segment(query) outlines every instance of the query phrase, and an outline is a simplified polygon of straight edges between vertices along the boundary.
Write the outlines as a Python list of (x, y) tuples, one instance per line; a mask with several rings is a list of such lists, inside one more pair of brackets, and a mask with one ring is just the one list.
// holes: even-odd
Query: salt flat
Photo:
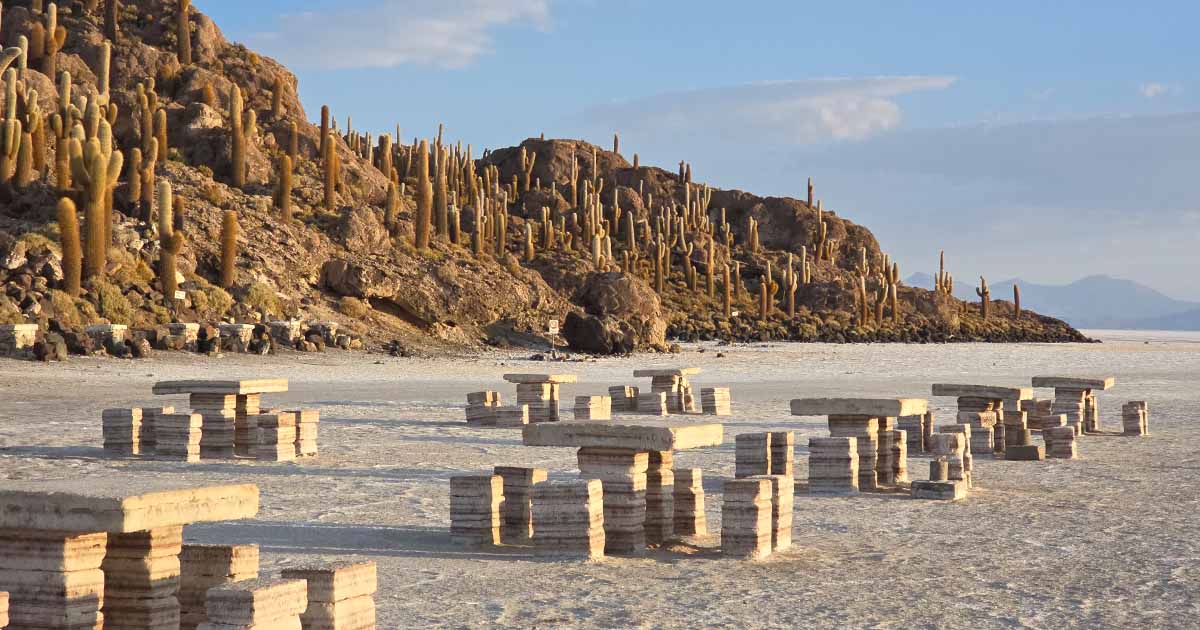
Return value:
[[(1100, 333), (1104, 345), (858, 345), (688, 346), (684, 354), (546, 365), (499, 352), (474, 358), (402, 359), (357, 353), (209, 358), (171, 354), (140, 362), (80, 358), (62, 366), (0, 360), (0, 483), (5, 479), (90, 481), (117, 471), (198, 484), (254, 483), (260, 486), (262, 510), (256, 520), (188, 527), (189, 542), (262, 544), (264, 575), (313, 561), (357, 558), (375, 560), (379, 567), (379, 627), (755, 628), (760, 627), (1197, 627), (1200, 623), (1200, 458), (1193, 429), (1200, 411), (1200, 336), (1172, 333)], [(694, 385), (732, 387), (734, 416), (727, 419), (723, 446), (677, 453), (675, 466), (704, 468), (711, 536), (700, 543), (592, 564), (543, 559), (519, 547), (467, 552), (449, 545), (449, 476), (505, 465), (541, 466), (557, 478), (572, 477), (576, 457), (570, 448), (523, 448), (518, 430), (468, 428), (462, 418), (466, 392), (490, 388), (515, 397), (500, 375), (511, 372), (577, 373), (580, 382), (561, 386), (566, 415), (575, 394), (601, 394), (608, 385), (632, 383), (635, 367), (703, 366)], [(733, 476), (736, 433), (789, 428), (797, 430), (797, 479), (806, 479), (807, 437), (825, 434), (821, 418), (791, 418), (787, 401), (800, 397), (927, 397), (934, 381), (1026, 386), (1034, 374), (1116, 375), (1117, 387), (1098, 396), (1104, 429), (1119, 430), (1122, 401), (1149, 400), (1152, 437), (1143, 439), (1088, 435), (1080, 443), (1081, 460), (1032, 463), (976, 458), (976, 488), (965, 503), (916, 502), (901, 495), (867, 494), (852, 498), (796, 496), (794, 549), (759, 564), (727, 560), (717, 555), (721, 479)], [(290, 464), (213, 462), (190, 464), (108, 459), (101, 449), (100, 410), (116, 406), (186, 405), (185, 398), (152, 396), (151, 385), (160, 379), (290, 378), (290, 392), (264, 396), (264, 404), (321, 408), (320, 459)], [(938, 423), (952, 423), (954, 399), (931, 399)], [(910, 477), (925, 478), (925, 459), (909, 459)]]

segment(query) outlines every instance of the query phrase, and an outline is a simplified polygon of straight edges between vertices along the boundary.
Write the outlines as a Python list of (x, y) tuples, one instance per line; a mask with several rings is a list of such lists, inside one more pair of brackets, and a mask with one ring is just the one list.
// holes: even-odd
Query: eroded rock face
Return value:
[[(573, 298), (595, 322), (576, 321), (579, 333), (575, 338), (583, 345), (598, 345), (587, 341), (588, 337), (597, 337), (595, 332), (583, 334), (589, 329), (603, 328), (610, 345), (618, 353), (652, 348), (664, 345), (667, 325), (662, 313), (661, 302), (649, 285), (637, 278), (618, 272), (607, 272), (590, 274)], [(616, 343), (615, 338), (622, 335), (632, 337), (628, 343), (632, 348), (624, 349), (626, 343)], [(564, 331), (569, 343), (573, 337)], [(610, 355), (615, 351), (603, 352)]]
[(572, 312), (567, 316), (561, 332), (572, 350), (592, 354), (605, 355), (628, 354), (634, 351), (636, 346), (635, 333), (627, 322), (613, 317), (599, 317), (592, 315), (582, 315)]

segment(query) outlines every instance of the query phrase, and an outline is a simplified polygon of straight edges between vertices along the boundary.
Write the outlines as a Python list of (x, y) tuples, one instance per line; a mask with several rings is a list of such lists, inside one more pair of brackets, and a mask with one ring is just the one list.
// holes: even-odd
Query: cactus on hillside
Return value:
[(39, 70), (48, 77), (57, 77), (57, 55), (66, 42), (67, 34), (66, 28), (58, 24), (56, 3), (50, 3), (45, 12), (46, 22), (45, 26), (35, 22), (30, 39), (29, 59), (39, 59), (41, 63)]
[[(429, 171), (429, 146), (427, 140), (421, 140), (416, 155), (417, 166), (417, 205), (414, 246), (419, 250), (428, 248), (430, 240), (430, 232), (432, 225), (433, 199), (433, 189)], [(480, 231), (477, 225), (476, 232)]]
[(181, 65), (188, 66), (192, 64), (192, 53), (191, 30), (189, 16), (190, 0), (178, 0), (176, 13), (175, 28), (177, 40), (177, 56)]
[(175, 294), (178, 289), (177, 278), (177, 258), (183, 245), (183, 235), (181, 230), (176, 230), (173, 216), (174, 204), (171, 185), (168, 181), (164, 180), (158, 183), (157, 197), (160, 249), (158, 269), (158, 276), (165, 303), (169, 308), (175, 304)]
[(236, 281), (237, 242), (239, 230), (237, 211), (229, 210), (224, 213), (221, 231), (221, 252), (220, 287), (227, 289), (232, 288)]
[(86, 229), (84, 278), (91, 278), (103, 275), (108, 244), (108, 225), (109, 219), (106, 203), (107, 194), (116, 183), (123, 163), (123, 157), (120, 151), (111, 151), (111, 145), (106, 148), (99, 137), (92, 137), (84, 146), (76, 139), (70, 145), (72, 179), (81, 198), (85, 204), (85, 223)]
[(81, 291), (82, 256), (77, 212), (75, 204), (71, 199), (64, 197), (59, 200), (57, 207), (57, 216), (62, 254), (62, 268), (63, 278), (61, 284), (62, 290), (70, 296), (78, 296)]
[(119, 0), (106, 0), (106, 6), (104, 26), (105, 37), (113, 43), (117, 43), (119, 39), (119, 26), (120, 4)]
[(324, 148), (324, 153), (322, 157), (323, 181), (323, 206), (327, 211), (331, 211), (335, 208), (337, 187), (341, 166), (341, 158), (338, 151), (336, 136), (336, 132), (330, 130), (323, 144)]
[(975, 292), (981, 301), (981, 315), (984, 320), (987, 320), (989, 316), (990, 298), (990, 291), (985, 278), (981, 275), (981, 286), (976, 288)]
[[(254, 120), (255, 116), (253, 110), (245, 114), (243, 97), (240, 87), (235, 84), (230, 87), (229, 121), (231, 130), (231, 155), (232, 183), (235, 188), (244, 188), (246, 184), (247, 168), (247, 161), (246, 157), (248, 138), (253, 129)], [(160, 156), (163, 148), (159, 146)]]
[(293, 162), (291, 157), (285, 154), (280, 157), (279, 162), (277, 181), (273, 194), (273, 204), (281, 212), (281, 220), (285, 223), (291, 223), (293, 218), (292, 211), (293, 169)]
[(167, 118), (165, 109), (160, 108), (155, 112), (154, 119), (154, 139), (156, 142), (156, 160), (160, 163), (165, 163), (168, 159), (169, 151)]
[(449, 148), (444, 147), (436, 149), (435, 161), (436, 169), (434, 176), (434, 214), (436, 229), (436, 233), (441, 240), (445, 241), (449, 240), (448, 177), (447, 173), (450, 162)]
[(1014, 318), (1020, 318), (1022, 312), (1021, 305), (1020, 290), (1018, 285), (1015, 283), (1013, 284), (1014, 306)]

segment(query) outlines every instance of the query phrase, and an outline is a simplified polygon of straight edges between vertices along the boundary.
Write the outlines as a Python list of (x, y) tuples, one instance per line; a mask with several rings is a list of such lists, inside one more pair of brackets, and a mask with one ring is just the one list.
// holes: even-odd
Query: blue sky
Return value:
[(444, 121), (449, 135), (482, 147), (509, 146), (529, 136), (580, 137), (605, 145), (620, 130), (624, 150), (640, 152), (643, 162), (668, 166), (687, 158), (701, 180), (760, 193), (801, 195), (804, 178), (812, 174), (827, 206), (871, 228), (907, 273), (931, 269), (942, 247), (960, 281), (982, 274), (1057, 283), (1100, 272), (1135, 279), (1182, 298), (1200, 300), (1200, 248), (1193, 248), (1200, 225), (1200, 194), (1191, 183), (1200, 169), (1200, 49), (1193, 31), (1200, 18), (1200, 2), (744, 2), (604, 0), (195, 0), (231, 38), (283, 61), (296, 71), (310, 116), (326, 103), (342, 121), (350, 113), (359, 129), (390, 130), (399, 122), (405, 137), (430, 134)]

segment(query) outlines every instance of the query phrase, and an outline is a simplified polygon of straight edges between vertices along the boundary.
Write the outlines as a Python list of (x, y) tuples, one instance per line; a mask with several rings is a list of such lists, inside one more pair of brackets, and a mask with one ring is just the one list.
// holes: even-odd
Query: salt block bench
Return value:
[[(791, 416), (827, 416), (831, 437), (847, 437), (856, 439), (857, 446), (859, 490), (872, 490), (894, 478), (899, 469), (906, 467), (906, 462), (897, 461), (893, 456), (894, 442), (892, 434), (896, 418), (905, 416), (924, 415), (928, 409), (927, 399), (907, 398), (876, 399), (862, 398), (810, 398), (791, 400), (790, 405)], [(882, 430), (885, 439), (880, 439)]]
[(1055, 396), (1051, 411), (1055, 415), (1063, 414), (1067, 415), (1068, 424), (1076, 428), (1077, 434), (1100, 431), (1100, 423), (1095, 391), (1105, 391), (1115, 386), (1116, 382), (1115, 377), (1034, 376), (1031, 384), (1035, 388), (1051, 388), (1055, 390)]
[(102, 627), (105, 614), (115, 621), (132, 618), (149, 620), (148, 628), (179, 622), (179, 604), (175, 596), (180, 576), (179, 554), (182, 548), (182, 528), (191, 523), (237, 520), (254, 517), (259, 511), (259, 491), (256, 485), (189, 487), (144, 477), (110, 476), (79, 481), (0, 481), (0, 590), (10, 593), (10, 616), (14, 627)]
[(288, 379), (248, 379), (244, 380), (182, 380), (157, 382), (152, 389), (154, 395), (188, 395), (191, 410), (204, 416), (201, 430), (201, 457), (232, 458), (238, 453), (245, 455), (251, 452), (254, 447), (248, 425), (250, 416), (257, 416), (261, 410), (261, 398), (262, 394), (287, 392), (289, 388)]
[[(646, 527), (657, 528), (655, 538), (673, 539), (673, 531), (666, 531), (674, 523), (674, 494), (673, 455), (674, 451), (717, 446), (723, 443), (724, 433), (722, 425), (657, 422), (642, 424), (619, 424), (603, 421), (528, 424), (523, 430), (523, 443), (527, 446), (576, 448), (581, 478), (599, 479), (604, 483), (605, 529), (605, 551), (609, 553), (640, 553), (646, 549)], [(647, 509), (647, 494), (652, 496), (653, 511)]]
[(516, 384), (517, 394), (516, 405), (519, 409), (524, 404), (528, 409), (528, 422), (533, 423), (558, 422), (561, 416), (559, 404), (560, 398), (559, 385), (578, 382), (577, 376), (569, 374), (529, 374), (513, 373), (502, 375), (505, 381)]
[(702, 369), (697, 367), (669, 367), (659, 368), (639, 369), (634, 371), (634, 378), (651, 378), (651, 393), (662, 393), (666, 395), (667, 410), (669, 414), (698, 413), (695, 395), (687, 377), (702, 373)]
[(957, 421), (984, 430), (989, 428), (993, 429), (992, 446), (986, 451), (999, 453), (1005, 451), (1005, 441), (1006, 425), (1011, 426), (1017, 431), (1025, 430), (1026, 426), (1022, 412), (1026, 412), (1024, 401), (1031, 401), (1033, 397), (1032, 388), (960, 384), (933, 384), (932, 389), (932, 396), (957, 398), (958, 410)]

